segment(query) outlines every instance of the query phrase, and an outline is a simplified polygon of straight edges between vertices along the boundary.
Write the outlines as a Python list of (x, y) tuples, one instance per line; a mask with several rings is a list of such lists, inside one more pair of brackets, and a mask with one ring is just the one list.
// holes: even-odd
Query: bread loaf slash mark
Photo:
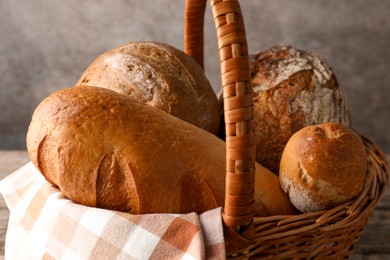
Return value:
[(310, 187), (316, 190), (319, 189), (316, 187), (316, 183), (313, 178), (309, 175), (304, 167), (303, 167), (301, 162), (298, 162), (299, 172), (299, 176), (303, 182), (304, 183), (306, 183)]
[[(52, 147), (51, 148), (50, 144), (55, 144), (55, 142), (50, 142), (49, 136), (45, 135), (38, 145), (37, 150), (37, 167), (40, 171), (42, 175), (46, 178), (47, 181), (58, 186), (58, 174), (60, 171), (59, 167), (58, 154), (56, 151), (52, 151), (58, 146)], [(52, 160), (57, 159), (58, 160)]]
[(96, 176), (96, 207), (121, 211), (131, 213), (139, 213), (139, 198), (131, 169), (128, 166), (126, 161), (121, 157), (114, 153), (110, 155), (105, 154), (102, 158), (99, 165)]
[[(341, 190), (334, 185), (325, 180), (317, 179), (313, 179), (307, 172), (306, 170), (299, 161), (299, 168), (300, 170), (299, 175), (302, 181), (308, 185), (308, 187), (301, 190), (300, 194), (304, 194), (310, 199), (306, 202), (315, 205), (315, 210), (320, 210), (328, 208), (326, 207), (334, 206), (333, 203), (337, 204), (337, 202), (342, 200), (346, 200), (346, 199)], [(314, 193), (310, 192), (310, 190), (316, 191)], [(319, 201), (316, 205), (315, 200)], [(316, 195), (316, 198), (312, 197)], [(326, 203), (321, 201), (327, 201)]]
[(182, 176), (181, 198), (180, 201), (180, 213), (186, 213), (195, 212), (199, 214), (217, 207), (223, 205), (218, 205), (218, 204), (210, 188), (201, 176), (195, 174), (191, 172), (188, 172)]
[(338, 138), (346, 134), (340, 130), (336, 130), (334, 131), (330, 129), (326, 128), (325, 129), (323, 128), (319, 125), (317, 125), (314, 133), (319, 135), (325, 138), (329, 138), (330, 139), (335, 138), (339, 139), (342, 143), (342, 140)]

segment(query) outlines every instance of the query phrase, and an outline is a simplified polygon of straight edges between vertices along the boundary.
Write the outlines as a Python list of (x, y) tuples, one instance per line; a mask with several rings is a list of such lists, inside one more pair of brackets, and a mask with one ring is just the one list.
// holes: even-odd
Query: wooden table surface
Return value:
[[(378, 205), (370, 219), (368, 224), (365, 228), (363, 235), (357, 245), (352, 259), (361, 260), (375, 260), (390, 259), (390, 181), (389, 183), (384, 198), (380, 204)], [(0, 150), (0, 180), (29, 161), (28, 154), (24, 151), (8, 151)], [(9, 212), (5, 204), (5, 202), (2, 196), (0, 196), (0, 260), (4, 260), (4, 246), (5, 238), (9, 215)], [(388, 155), (386, 160), (390, 161), (390, 157)]]

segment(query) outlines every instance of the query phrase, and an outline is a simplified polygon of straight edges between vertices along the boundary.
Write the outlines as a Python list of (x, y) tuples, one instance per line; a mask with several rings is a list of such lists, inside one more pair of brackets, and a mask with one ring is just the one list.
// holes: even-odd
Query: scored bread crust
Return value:
[[(50, 182), (59, 187), (66, 197), (80, 204), (117, 210), (136, 214), (164, 212), (169, 213), (203, 212), (213, 208), (223, 206), (225, 187), (225, 142), (206, 131), (125, 95), (107, 89), (87, 87), (72, 87), (55, 92), (42, 101), (35, 110), (27, 135), (27, 147), (32, 162)], [(255, 198), (255, 215), (284, 214), (291, 214), (296, 211), (280, 187), (277, 176), (257, 164), (256, 169)]]
[(107, 88), (133, 97), (141, 101), (171, 114), (215, 134), (219, 132), (221, 116), (221, 110), (216, 95), (202, 69), (194, 60), (183, 52), (167, 44), (156, 42), (131, 42), (119, 46), (97, 57), (88, 67), (76, 84), (82, 86), (94, 86)]
[(334, 123), (324, 123), (324, 124), (309, 126), (300, 130), (292, 136), (283, 152), (281, 160), (279, 176), (282, 189), (289, 195), (290, 199), (297, 209), (303, 212), (308, 212), (327, 209), (336, 206), (353, 198), (359, 194), (362, 189), (366, 177), (367, 161), (367, 154), (361, 138), (357, 133), (348, 127)]
[(257, 161), (275, 173), (278, 173), (280, 158), (283, 150), (290, 137), (298, 130), (308, 125), (330, 122), (339, 123), (350, 126), (350, 114), (347, 101), (334, 73), (325, 60), (317, 54), (311, 52), (300, 50), (290, 46), (276, 46), (250, 56), (251, 63), (254, 110), (255, 119), (256, 153)]

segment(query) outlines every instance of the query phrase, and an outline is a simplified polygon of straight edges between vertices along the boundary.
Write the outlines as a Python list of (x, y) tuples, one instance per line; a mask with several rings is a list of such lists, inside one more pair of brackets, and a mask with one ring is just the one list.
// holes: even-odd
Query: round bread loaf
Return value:
[(277, 46), (251, 56), (252, 83), (254, 96), (254, 102), (256, 146), (256, 160), (277, 174), (281, 154), (289, 138), (298, 130), (308, 125), (333, 122), (350, 125), (350, 114), (346, 99), (333, 72), (324, 59), (314, 53), (296, 49), (290, 46)]
[(191, 58), (181, 51), (167, 44), (156, 42), (130, 42), (117, 47), (103, 54), (90, 64), (79, 80), (76, 85), (83, 86), (87, 85), (107, 88), (133, 97), (145, 103), (167, 112), (181, 119), (215, 134), (219, 132), (221, 110), (217, 98), (201, 67)]
[(367, 168), (367, 156), (365, 147), (360, 136), (350, 128), (340, 124), (332, 123), (326, 123), (318, 125), (308, 126), (295, 133), (288, 142), (283, 152), (281, 160), (279, 176), (281, 187), (289, 196), (291, 201), (296, 208), (302, 212), (311, 212), (331, 208), (349, 200), (357, 196), (363, 187)]

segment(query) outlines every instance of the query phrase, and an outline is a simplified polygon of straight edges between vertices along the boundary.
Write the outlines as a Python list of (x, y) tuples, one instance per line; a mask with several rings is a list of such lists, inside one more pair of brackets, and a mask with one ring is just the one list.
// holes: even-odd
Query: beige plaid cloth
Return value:
[(171, 259), (225, 259), (225, 250), (221, 217), (221, 207), (198, 215), (194, 213), (186, 214), (162, 214), (132, 215), (115, 211), (93, 208), (76, 204), (64, 197), (60, 191), (48, 183), (30, 162), (4, 179), (0, 183), (0, 191), (3, 195), (10, 211), (10, 216), (6, 238), (5, 253), (5, 259)]

